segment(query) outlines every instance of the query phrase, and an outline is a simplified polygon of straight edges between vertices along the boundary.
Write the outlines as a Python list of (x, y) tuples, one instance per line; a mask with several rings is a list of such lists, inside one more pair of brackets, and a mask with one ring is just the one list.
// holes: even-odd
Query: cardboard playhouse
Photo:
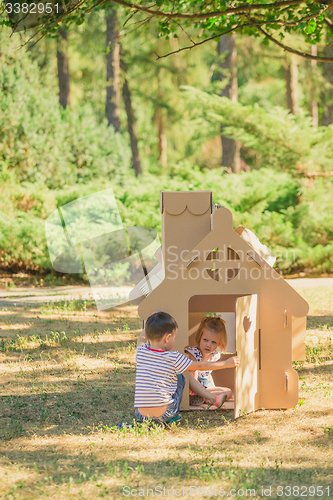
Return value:
[[(194, 335), (202, 318), (206, 315), (217, 313), (226, 321), (228, 339), (227, 354), (222, 355), (223, 360), (237, 353), (240, 359), (240, 367), (233, 369), (225, 369), (212, 372), (215, 384), (232, 388), (234, 395), (234, 413), (236, 418), (244, 413), (261, 409), (285, 409), (295, 406), (298, 401), (298, 376), (292, 367), (292, 361), (305, 360), (305, 347), (302, 340), (306, 327), (307, 303), (272, 267), (275, 257), (266, 246), (262, 245), (252, 232), (240, 227), (234, 230), (231, 211), (212, 203), (212, 193), (208, 191), (192, 192), (161, 192), (160, 208), (162, 216), (162, 246), (155, 254), (160, 263), (131, 291), (130, 300), (138, 306), (138, 314), (144, 322), (154, 311), (163, 310), (175, 318), (179, 326), (175, 349), (183, 353), (186, 345), (194, 345)], [(189, 409), (188, 385), (183, 394), (182, 409)]]

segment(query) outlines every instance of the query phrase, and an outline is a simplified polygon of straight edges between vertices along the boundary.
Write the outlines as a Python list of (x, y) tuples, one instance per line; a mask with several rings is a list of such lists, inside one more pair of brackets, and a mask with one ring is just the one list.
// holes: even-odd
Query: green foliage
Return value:
[(216, 135), (218, 129), (217, 125), (222, 124), (225, 135), (238, 140), (247, 148), (256, 153), (256, 157), (260, 159), (261, 165), (302, 173), (309, 171), (331, 170), (333, 155), (333, 126), (323, 127), (314, 130), (311, 119), (300, 112), (298, 115), (289, 114), (287, 110), (277, 107), (267, 110), (257, 105), (243, 105), (217, 95), (212, 95), (190, 87), (183, 87), (189, 100), (192, 113), (193, 125), (193, 133), (199, 133)]
[(0, 212), (1, 221), (0, 242), (0, 263), (12, 267), (15, 265), (22, 265), (26, 268), (34, 270), (40, 267), (43, 269), (51, 269), (51, 264), (48, 256), (44, 226), (43, 220), (29, 214), (23, 212), (19, 213), (15, 219), (7, 215), (3, 212)]
[(0, 37), (0, 107), (1, 111), (0, 134), (0, 175), (4, 180), (14, 175), (18, 182), (41, 182), (52, 188), (83, 182), (98, 177), (112, 177), (119, 182), (130, 163), (130, 152), (122, 136), (114, 134), (113, 129), (107, 126), (105, 121), (98, 123), (88, 104), (75, 111), (63, 111), (59, 106), (56, 95), (48, 90), (48, 78), (44, 79), (43, 84), (39, 80), (37, 65), (25, 54), (16, 50), (14, 42), (8, 39), (8, 32), (1, 32)]
[[(248, 56), (244, 42), (240, 43), (243, 63), (239, 67), (241, 105), (211, 94), (219, 90), (217, 78), (216, 53), (207, 45), (200, 51), (156, 62), (155, 50), (162, 54), (170, 49), (170, 43), (160, 39), (157, 50), (154, 31), (140, 31), (124, 39), (123, 44), (140, 140), (139, 147), (145, 174), (136, 179), (130, 167), (130, 153), (124, 109), (121, 109), (121, 134), (114, 134), (104, 121), (105, 84), (103, 71), (105, 40), (104, 12), (100, 11), (70, 33), (73, 109), (65, 112), (58, 106), (54, 40), (47, 40), (27, 54), (23, 50), (16, 51), (18, 40), (9, 39), (6, 31), (0, 32), (0, 178), (5, 195), (0, 198), (0, 264), (13, 268), (18, 267), (49, 272), (51, 268), (44, 231), (44, 219), (57, 208), (84, 196), (112, 187), (124, 225), (147, 226), (160, 230), (159, 191), (164, 190), (212, 190), (214, 201), (232, 210), (235, 226), (242, 225), (250, 229), (277, 254), (279, 267), (286, 271), (333, 272), (332, 252), (333, 218), (332, 181), (317, 180), (307, 185), (300, 174), (305, 171), (331, 170), (333, 143), (332, 127), (321, 127), (315, 132), (309, 119), (304, 113), (294, 117), (281, 108), (272, 108), (272, 104), (283, 104), (285, 97), (282, 61), (277, 57), (267, 64), (259, 43), (252, 40)], [(243, 143), (242, 155), (254, 170), (236, 175), (227, 175), (223, 168), (204, 169), (207, 164), (210, 168), (220, 165), (221, 154), (219, 133), (221, 123), (226, 133)], [(157, 114), (160, 110), (168, 142), (168, 167), (163, 170), (158, 163), (158, 133)], [(178, 90), (184, 84), (208, 89), (210, 94), (189, 88), (184, 93)], [(119, 280), (125, 271), (119, 269)], [(273, 54), (267, 47), (265, 54)]]
[[(307, 269), (313, 272), (333, 272), (333, 246), (331, 242), (333, 233), (333, 200), (331, 194), (333, 187), (332, 181), (317, 180), (308, 188), (302, 180), (294, 178), (291, 173), (276, 171), (272, 169), (263, 169), (232, 175), (226, 174), (223, 169), (203, 170), (193, 168), (191, 164), (183, 163), (172, 169), (172, 178), (168, 175), (158, 176), (144, 173), (139, 180), (130, 175), (126, 183), (117, 185), (112, 181), (95, 180), (89, 183), (55, 190), (40, 187), (35, 194), (38, 204), (26, 206), (26, 212), (19, 208), (24, 192), (31, 195), (31, 186), (10, 189), (10, 185), (5, 186), (7, 193), (12, 193), (6, 204), (7, 210), (12, 216), (4, 216), (0, 239), (1, 256), (10, 264), (20, 261), (27, 267), (33, 268), (38, 266), (42, 269), (51, 269), (44, 232), (44, 218), (58, 206), (62, 206), (78, 198), (112, 187), (114, 191), (118, 207), (124, 226), (132, 225), (153, 227), (160, 233), (161, 225), (159, 202), (159, 190), (212, 190), (214, 202), (227, 207), (232, 211), (235, 227), (241, 225), (252, 230), (264, 244), (268, 245), (277, 255), (279, 268), (289, 272)], [(43, 200), (47, 200), (47, 211), (42, 208)]]
[[(314, 1), (305, 3), (285, 2), (281, 3), (275, 2), (258, 4), (255, 0), (251, 0), (245, 3), (241, 0), (231, 3), (225, 0), (159, 0), (153, 5), (145, 0), (139, 0), (135, 3), (114, 0), (113, 6), (124, 12), (130, 19), (134, 16), (135, 24), (143, 30), (147, 29), (147, 17), (153, 20), (156, 38), (177, 38), (180, 28), (185, 31), (193, 30), (191, 42), (187, 44), (188, 49), (192, 47), (194, 43), (202, 43), (206, 39), (215, 39), (224, 34), (229, 34), (236, 31), (240, 34), (256, 37), (261, 36), (265, 45), (275, 40), (281, 43), (289, 33), (295, 33), (300, 34), (305, 42), (313, 44), (318, 43), (325, 38), (326, 33), (330, 34), (329, 26), (331, 21), (324, 21), (331, 16), (328, 3), (319, 3)], [(73, 8), (64, 13), (61, 9), (41, 18), (40, 36), (47, 34), (54, 36), (58, 28), (62, 23), (81, 26), (90, 10), (110, 8), (110, 4), (96, 4), (91, 0), (84, 1), (80, 2)], [(0, 16), (0, 24), (15, 27), (20, 18), (8, 16), (5, 9)], [(29, 27), (29, 17), (23, 19), (21, 25)], [(300, 50), (299, 55), (304, 54)]]

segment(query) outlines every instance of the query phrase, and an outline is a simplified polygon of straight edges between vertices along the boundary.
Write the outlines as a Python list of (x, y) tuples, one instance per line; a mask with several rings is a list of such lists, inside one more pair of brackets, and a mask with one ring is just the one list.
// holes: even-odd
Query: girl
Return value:
[[(196, 346), (184, 348), (190, 359), (194, 361), (217, 361), (220, 357), (220, 352), (225, 350), (227, 346), (227, 335), (224, 321), (218, 317), (206, 317), (202, 319), (195, 336)], [(232, 397), (232, 392), (229, 388), (221, 387), (216, 387), (212, 378), (211, 371), (197, 371), (191, 372), (194, 378), (201, 384), (202, 388), (193, 382), (192, 376), (190, 379), (190, 405), (196, 405), (201, 404), (208, 395), (207, 391), (215, 395), (223, 394), (223, 402)], [(239, 366), (239, 361), (238, 357), (234, 357), (234, 367)]]

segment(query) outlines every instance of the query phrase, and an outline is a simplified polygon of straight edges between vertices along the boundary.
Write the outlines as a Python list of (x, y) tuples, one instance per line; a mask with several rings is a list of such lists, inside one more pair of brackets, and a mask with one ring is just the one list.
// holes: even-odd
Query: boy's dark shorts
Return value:
[(175, 417), (179, 412), (183, 392), (185, 385), (185, 378), (183, 374), (177, 374), (177, 388), (175, 392), (172, 396), (173, 401), (169, 404), (164, 414), (157, 418), (158, 417), (151, 418), (141, 415), (137, 408), (135, 408), (135, 414), (137, 421), (142, 422), (145, 420), (161, 420), (167, 423), (171, 419)]

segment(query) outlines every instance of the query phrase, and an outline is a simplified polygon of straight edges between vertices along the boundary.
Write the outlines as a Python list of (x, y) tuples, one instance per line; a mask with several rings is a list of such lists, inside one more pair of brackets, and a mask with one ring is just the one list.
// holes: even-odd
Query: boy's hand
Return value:
[(139, 336), (137, 342), (137, 347), (138, 347), (143, 344), (147, 343), (148, 340), (146, 334), (145, 330), (142, 330), (142, 331)]
[(238, 367), (240, 365), (240, 361), (238, 357), (238, 356), (228, 358), (225, 362), (225, 366), (228, 367)]

